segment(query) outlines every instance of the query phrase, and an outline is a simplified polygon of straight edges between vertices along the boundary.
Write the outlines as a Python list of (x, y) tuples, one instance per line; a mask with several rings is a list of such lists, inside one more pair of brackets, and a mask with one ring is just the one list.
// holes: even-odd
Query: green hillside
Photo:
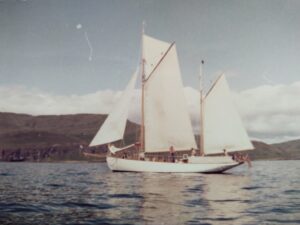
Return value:
[[(79, 146), (81, 145), (87, 148), (88, 143), (90, 142), (105, 119), (106, 115), (85, 114), (33, 116), (24, 114), (6, 113), (0, 113), (0, 159), (7, 161), (14, 157), (23, 157), (27, 160), (32, 161), (70, 160), (87, 160), (82, 154)], [(248, 152), (251, 158), (255, 160), (296, 159), (300, 159), (300, 140), (297, 140), (278, 144), (271, 145), (261, 142), (253, 141), (256, 150)], [(139, 134), (139, 126), (129, 121), (126, 127), (124, 143), (119, 144), (128, 144), (138, 140)], [(106, 151), (105, 145), (100, 147), (91, 149), (91, 151), (105, 155)]]
[[(4, 160), (8, 160), (15, 156), (19, 157), (20, 155), (31, 161), (42, 160), (83, 160), (87, 159), (80, 153), (80, 145), (86, 147), (96, 133), (106, 117), (106, 115), (85, 114), (65, 115), (32, 116), (24, 114), (4, 113), (0, 113), (0, 159)], [(136, 124), (129, 122), (128, 121), (126, 129), (126, 135), (125, 142), (132, 143), (137, 137), (139, 130)], [(94, 148), (93, 151), (100, 153), (107, 150), (100, 146), (99, 148)]]
[(277, 148), (281, 152), (285, 155), (286, 155), (287, 158), (292, 159), (300, 159), (300, 140), (292, 140), (294, 141), (289, 141), (281, 143), (275, 144), (272, 145), (272, 146)]

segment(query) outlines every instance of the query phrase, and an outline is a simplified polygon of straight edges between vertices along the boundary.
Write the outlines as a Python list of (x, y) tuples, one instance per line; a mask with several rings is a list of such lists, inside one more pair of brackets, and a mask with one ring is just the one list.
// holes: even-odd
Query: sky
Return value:
[(197, 121), (196, 112), (199, 66), (202, 59), (204, 60), (205, 87), (208, 88), (216, 77), (222, 73), (226, 74), (238, 109), (251, 138), (271, 143), (300, 138), (300, 45), (300, 1), (294, 0), (240, 0), (236, 1), (206, 0), (185, 1), (169, 0), (125, 0), (121, 1), (107, 0), (84, 1), (68, 0), (49, 1), (31, 0), (0, 0), (0, 111), (35, 114), (109, 113), (140, 61), (142, 22), (146, 23), (145, 30), (146, 34), (169, 42), (176, 42), (182, 75), (193, 121)]

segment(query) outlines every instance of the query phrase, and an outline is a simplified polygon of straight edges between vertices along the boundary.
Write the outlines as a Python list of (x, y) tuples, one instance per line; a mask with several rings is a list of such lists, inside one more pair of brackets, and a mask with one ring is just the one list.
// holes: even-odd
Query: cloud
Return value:
[(259, 139), (274, 141), (293, 139), (299, 138), (300, 134), (300, 82), (295, 82), (288, 85), (265, 85), (255, 88), (239, 92), (240, 93), (233, 93), (233, 95), (239, 111), (251, 136), (255, 137)]
[(36, 115), (59, 114), (91, 113), (100, 113), (102, 114), (109, 113), (118, 98), (121, 94), (121, 92), (115, 92), (111, 90), (106, 90), (88, 94), (84, 95), (56, 95), (44, 92), (40, 90), (36, 89), (30, 89), (23, 86), (13, 86), (5, 87), (1, 86), (0, 89), (1, 102), (0, 107), (0, 111), (22, 113)]
[[(300, 138), (300, 81), (285, 85), (265, 85), (250, 89), (238, 92), (233, 92), (233, 97), (244, 124), (251, 138), (264, 141), (271, 143)], [(0, 109), (1, 111), (31, 114), (35, 115), (58, 114), (93, 113), (99, 113), (104, 114), (109, 113), (117, 102), (122, 93), (121, 91), (104, 90), (82, 95), (57, 95), (44, 92), (38, 89), (30, 89), (23, 86), (0, 86), (0, 94), (1, 98)], [(199, 131), (199, 91), (190, 87), (184, 87), (185, 95), (187, 99), (187, 104), (192, 120), (195, 132)], [(141, 97), (140, 92), (136, 89), (132, 102), (129, 119), (136, 122), (140, 122), (140, 101)]]

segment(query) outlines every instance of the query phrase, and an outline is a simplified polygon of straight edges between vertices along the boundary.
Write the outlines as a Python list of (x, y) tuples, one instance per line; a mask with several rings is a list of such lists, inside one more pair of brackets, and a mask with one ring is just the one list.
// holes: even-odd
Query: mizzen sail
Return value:
[(136, 82), (137, 78), (137, 72), (135, 72), (132, 77), (124, 92), (123, 92), (119, 102), (118, 102), (101, 127), (92, 141), (89, 146), (95, 146), (113, 142), (119, 140), (121, 140), (123, 137), (126, 125), (131, 99)]
[(253, 146), (249, 139), (248, 135), (243, 125), (239, 115), (235, 108), (230, 92), (227, 82), (224, 75), (221, 75), (206, 96), (204, 102), (204, 124), (203, 128), (204, 142), (204, 150), (205, 154), (209, 154), (222, 153), (225, 148), (227, 152), (248, 150), (253, 149)]
[(152, 70), (146, 70), (145, 94), (144, 105), (145, 119), (144, 123), (145, 127), (145, 152), (158, 152), (169, 151), (170, 146), (173, 146), (177, 150), (186, 150), (192, 148), (196, 148), (196, 144), (184, 94), (180, 71), (176, 49), (175, 45), (160, 41), (147, 36), (144, 39), (145, 52), (144, 57), (146, 65), (151, 66)]

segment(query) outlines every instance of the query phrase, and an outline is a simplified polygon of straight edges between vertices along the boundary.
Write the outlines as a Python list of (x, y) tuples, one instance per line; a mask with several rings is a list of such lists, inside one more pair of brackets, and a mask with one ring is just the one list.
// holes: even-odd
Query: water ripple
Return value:
[(277, 161), (272, 162), (254, 162), (251, 171), (246, 167), (239, 167), (224, 175), (183, 174), (127, 173), (112, 173), (105, 164), (93, 163), (67, 163), (22, 163), (16, 164), (0, 163), (0, 224), (26, 225), (53, 224), (279, 224), (284, 223), (295, 224), (300, 223), (299, 213), (300, 207), (300, 176), (298, 172), (300, 168), (299, 161)]
[(124, 198), (128, 198), (139, 199), (143, 199), (144, 197), (140, 195), (133, 193), (131, 194), (112, 194), (107, 196), (110, 198), (122, 198), (120, 199)]

